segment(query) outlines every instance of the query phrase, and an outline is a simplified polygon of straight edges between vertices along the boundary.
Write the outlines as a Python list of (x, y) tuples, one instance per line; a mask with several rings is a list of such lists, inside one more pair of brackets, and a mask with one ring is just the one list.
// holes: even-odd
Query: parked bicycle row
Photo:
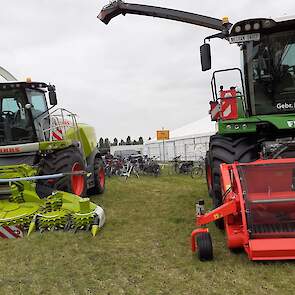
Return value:
[(184, 174), (189, 175), (193, 178), (197, 176), (203, 176), (203, 175), (205, 171), (205, 159), (204, 157), (200, 157), (197, 161), (184, 161), (180, 160), (181, 156), (180, 155), (175, 157), (174, 157), (172, 161), (171, 162), (171, 167), (172, 173), (179, 174)]
[(197, 176), (203, 176), (205, 169), (205, 161), (202, 157), (196, 161), (184, 161), (180, 160), (181, 156), (177, 156), (171, 161), (167, 163), (160, 165), (157, 158), (154, 157), (150, 158), (141, 154), (135, 154), (129, 155), (125, 157), (118, 156), (114, 157), (109, 154), (106, 155), (104, 160), (105, 164), (105, 172), (108, 177), (115, 176), (122, 176), (126, 178), (126, 179), (132, 175), (133, 175), (139, 178), (140, 175), (149, 175), (158, 176), (161, 174), (161, 170), (165, 170), (168, 175), (179, 174), (189, 175), (193, 178)]
[(121, 157), (105, 157), (105, 171), (107, 176), (109, 177), (117, 175), (118, 176), (124, 176), (126, 179), (132, 175), (138, 177), (141, 175), (148, 175), (159, 176), (161, 171), (160, 166), (157, 162), (155, 158), (148, 158), (147, 156), (143, 156), (140, 154), (135, 155), (131, 155), (125, 158)]

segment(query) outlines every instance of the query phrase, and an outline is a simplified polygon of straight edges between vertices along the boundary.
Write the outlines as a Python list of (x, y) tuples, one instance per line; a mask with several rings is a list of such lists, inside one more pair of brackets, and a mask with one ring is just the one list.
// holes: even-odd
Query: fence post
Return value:
[(173, 147), (174, 159), (176, 156), (176, 143), (177, 142), (173, 141)]

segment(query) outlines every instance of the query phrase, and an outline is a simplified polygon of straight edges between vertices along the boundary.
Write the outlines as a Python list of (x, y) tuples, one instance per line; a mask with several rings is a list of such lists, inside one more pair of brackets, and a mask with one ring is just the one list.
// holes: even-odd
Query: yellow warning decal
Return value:
[(214, 219), (218, 219), (222, 217), (222, 214), (217, 213), (213, 215)]

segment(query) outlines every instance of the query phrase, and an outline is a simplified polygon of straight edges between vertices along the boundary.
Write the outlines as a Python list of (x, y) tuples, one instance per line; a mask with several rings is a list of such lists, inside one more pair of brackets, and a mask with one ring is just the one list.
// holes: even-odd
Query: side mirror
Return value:
[(206, 71), (211, 69), (211, 55), (210, 44), (205, 43), (200, 47), (201, 63), (202, 67), (202, 71)]
[(55, 90), (55, 86), (54, 85), (50, 85), (48, 86), (49, 96), (49, 101), (52, 106), (58, 105), (57, 104), (57, 98)]

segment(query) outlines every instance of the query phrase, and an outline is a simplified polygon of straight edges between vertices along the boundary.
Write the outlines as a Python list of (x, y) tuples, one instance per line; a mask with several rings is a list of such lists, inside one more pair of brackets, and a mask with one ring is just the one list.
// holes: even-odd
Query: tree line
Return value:
[[(126, 139), (126, 140), (121, 139), (120, 141), (116, 138), (114, 138), (112, 142), (107, 138), (102, 138), (102, 136), (99, 140), (99, 147), (101, 152), (105, 153), (109, 151), (110, 151), (110, 146), (133, 145), (139, 145), (144, 143), (143, 139), (144, 138), (140, 136), (138, 139), (139, 140), (131, 139), (131, 137), (129, 135)], [(149, 139), (150, 141), (150, 138)]]

